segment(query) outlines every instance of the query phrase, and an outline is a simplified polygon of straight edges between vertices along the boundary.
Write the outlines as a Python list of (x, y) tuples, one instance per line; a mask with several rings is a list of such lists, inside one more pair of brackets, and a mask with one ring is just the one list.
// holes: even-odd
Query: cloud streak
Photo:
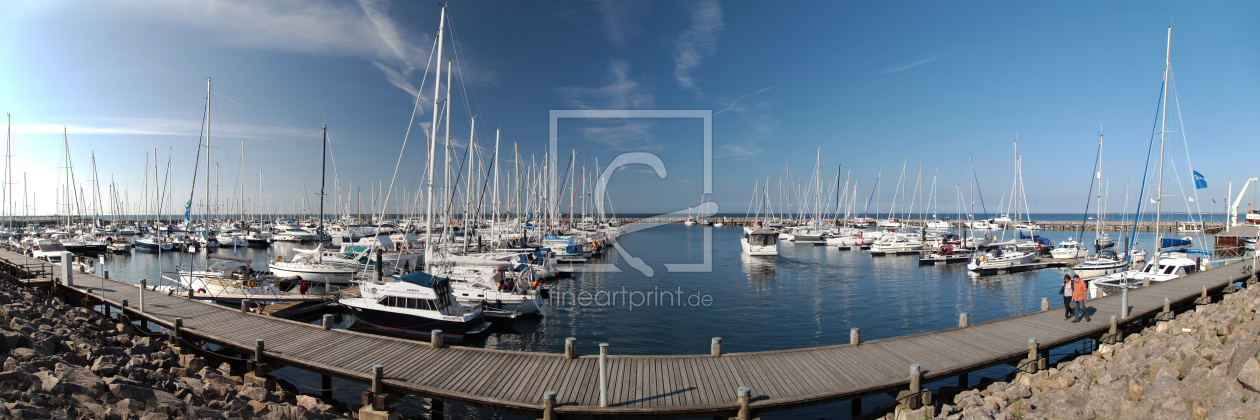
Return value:
[(603, 20), (605, 33), (610, 43), (619, 48), (626, 46), (628, 39), (643, 33), (643, 27), (637, 20), (647, 13), (650, 4), (646, 1), (640, 0), (594, 0), (595, 6)]
[(907, 70), (926, 64), (936, 61), (944, 55), (942, 54), (936, 54), (936, 55), (917, 61), (905, 64), (877, 72), (880, 74), (886, 74), (899, 72)]
[[(195, 137), (199, 135), (201, 120), (187, 120), (152, 118), (101, 118), (74, 124), (16, 124), (12, 126), (13, 134), (63, 134), (63, 128), (70, 135), (143, 135), (186, 136)], [(235, 124), (231, 124), (215, 130), (215, 136), (243, 139), (283, 139), (309, 137), (319, 134), (317, 129), (300, 129), (282, 125), (278, 126)]]
[(674, 42), (672, 53), (675, 64), (674, 76), (679, 85), (694, 92), (699, 96), (703, 92), (697, 87), (697, 82), (692, 72), (702, 64), (704, 60), (713, 56), (716, 52), (716, 41), (717, 35), (724, 26), (723, 13), (719, 4), (714, 0), (705, 0), (694, 3), (689, 11), (691, 24)]

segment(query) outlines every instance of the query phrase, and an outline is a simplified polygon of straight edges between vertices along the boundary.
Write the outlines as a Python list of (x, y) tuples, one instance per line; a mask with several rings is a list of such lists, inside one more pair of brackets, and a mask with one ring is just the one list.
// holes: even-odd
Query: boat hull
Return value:
[(444, 341), (460, 343), (468, 342), (488, 329), (489, 324), (479, 317), (470, 322), (462, 322), (439, 320), (424, 317), (350, 306), (354, 319), (351, 329), (371, 331), (392, 335), (423, 338), (431, 336), (434, 329), (441, 330)]

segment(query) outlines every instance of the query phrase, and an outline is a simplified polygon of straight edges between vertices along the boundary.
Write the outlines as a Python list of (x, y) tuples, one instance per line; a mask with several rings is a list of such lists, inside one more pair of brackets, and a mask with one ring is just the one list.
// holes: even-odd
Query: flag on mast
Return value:
[(1203, 189), (1207, 188), (1207, 184), (1205, 180), (1203, 175), (1196, 171), (1193, 171), (1192, 170), (1195, 184), (1195, 189)]

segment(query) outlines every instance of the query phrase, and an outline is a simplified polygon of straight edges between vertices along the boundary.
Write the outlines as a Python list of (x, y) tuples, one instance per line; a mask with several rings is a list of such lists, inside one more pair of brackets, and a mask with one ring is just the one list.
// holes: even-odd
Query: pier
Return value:
[[(1105, 341), (1118, 339), (1117, 328), (1140, 327), (1152, 319), (1172, 317), (1171, 309), (1210, 301), (1211, 295), (1228, 291), (1254, 273), (1235, 264), (1134, 290), (1124, 296), (1111, 296), (1088, 302), (1094, 322), (1069, 323), (1043, 299), (1041, 311), (970, 325), (966, 314), (959, 314), (959, 328), (863, 342), (855, 329), (851, 344), (777, 351), (723, 353), (721, 338), (713, 338), (711, 354), (666, 356), (616, 355), (616, 342), (598, 349), (570, 347), (562, 354), (520, 352), (447, 346), (334, 329), (261, 315), (153, 291), (143, 291), (133, 284), (75, 273), (71, 287), (50, 271), (40, 274), (57, 292), (75, 301), (112, 306), (132, 321), (145, 321), (182, 335), (184, 340), (205, 340), (261, 358), (259, 375), (276, 366), (286, 365), (373, 385), (370, 394), (384, 399), (409, 394), (447, 402), (539, 416), (645, 418), (731, 416), (747, 418), (758, 413), (850, 400), (881, 394), (898, 395), (927, 383), (957, 377), (964, 387), (967, 373), (1002, 364), (1033, 372), (1044, 369), (1049, 350), (1088, 338)], [(23, 261), (20, 255), (0, 251), (0, 260)], [(384, 366), (378, 377), (372, 367), (377, 364)], [(1107, 322), (1112, 314), (1118, 318), (1114, 326)], [(919, 368), (917, 376), (911, 375), (912, 365)]]
[[(1096, 221), (1088, 221), (1083, 224), (1079, 221), (1031, 221), (1042, 230), (1055, 231), (1093, 231), (1097, 226)], [(663, 224), (674, 223), (681, 223), (687, 219), (684, 217), (654, 217), (650, 218), (618, 218), (623, 223)], [(744, 217), (716, 217), (711, 220), (722, 222), (726, 226), (746, 226), (763, 220), (762, 218)], [(1127, 232), (1134, 230), (1134, 222), (1111, 221), (1102, 223), (1102, 230), (1107, 231)], [(1209, 222), (1202, 224), (1195, 222), (1196, 225), (1202, 225), (1205, 233), (1214, 233), (1224, 230), (1226, 224), (1222, 222)], [(1198, 233), (1189, 231), (1182, 232), (1178, 231), (1178, 221), (1164, 221), (1159, 224), (1161, 232)], [(928, 222), (934, 220), (916, 220), (902, 219), (903, 226), (914, 228), (922, 227)], [(1155, 230), (1156, 222), (1137, 222), (1137, 230), (1141, 232), (1151, 232)], [(964, 229), (965, 221), (949, 220), (952, 229)], [(809, 220), (773, 219), (771, 221), (784, 222), (796, 222), (805, 223)], [(1006, 230), (1014, 230), (1013, 222), (1007, 224)]]

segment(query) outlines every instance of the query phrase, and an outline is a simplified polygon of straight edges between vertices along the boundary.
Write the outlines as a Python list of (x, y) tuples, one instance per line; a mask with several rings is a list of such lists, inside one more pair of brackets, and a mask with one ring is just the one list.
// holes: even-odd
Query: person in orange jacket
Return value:
[(1073, 281), (1072, 286), (1073, 296), (1072, 296), (1075, 315), (1073, 322), (1079, 322), (1083, 315), (1087, 323), (1090, 322), (1090, 318), (1085, 308), (1086, 294), (1087, 287), (1085, 283), (1080, 277), (1079, 275), (1075, 275)]

